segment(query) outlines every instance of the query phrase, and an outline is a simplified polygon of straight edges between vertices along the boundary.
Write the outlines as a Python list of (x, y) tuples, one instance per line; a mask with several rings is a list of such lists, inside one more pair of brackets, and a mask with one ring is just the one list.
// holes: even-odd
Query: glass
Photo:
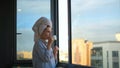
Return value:
[(17, 28), (16, 26), (17, 30), (17, 49), (16, 47), (17, 51), (17, 60), (28, 60), (32, 58), (32, 50), (34, 43), (34, 34), (32, 30), (32, 28), (33, 24), (37, 21), (36, 20), (42, 16), (44, 16), (50, 19), (50, 10), (51, 12), (50, 7), (50, 0), (17, 0)]
[(91, 66), (93, 66), (97, 68), (100, 68), (98, 67), (103, 68), (103, 63), (102, 65), (103, 61), (103, 56), (102, 51), (102, 47), (93, 47), (95, 48), (91, 49), (91, 53), (92, 51), (91, 56), (91, 63), (92, 61)]
[[(112, 51), (118, 51), (119, 53), (120, 45), (120, 25), (120, 0), (71, 0), (71, 25), (72, 31), (71, 36), (72, 34), (72, 41), (71, 39), (72, 45), (72, 63), (74, 64), (78, 64), (82, 65), (91, 66), (98, 68), (106, 68), (113, 67), (112, 64), (113, 64), (114, 66), (118, 64), (116, 62), (116, 64), (111, 61), (115, 60), (113, 61), (118, 60), (120, 63), (120, 61), (117, 57), (117, 59), (112, 59)], [(119, 59), (120, 57), (120, 52), (119, 54)]]
[(119, 68), (119, 63), (117, 62), (113, 62), (113, 68)]
[(118, 53), (120, 52), (116, 51), (112, 51), (112, 57), (118, 57), (119, 54)]
[(59, 0), (59, 62), (67, 63), (68, 61), (68, 16), (67, 13), (68, 15), (67, 10), (67, 0)]

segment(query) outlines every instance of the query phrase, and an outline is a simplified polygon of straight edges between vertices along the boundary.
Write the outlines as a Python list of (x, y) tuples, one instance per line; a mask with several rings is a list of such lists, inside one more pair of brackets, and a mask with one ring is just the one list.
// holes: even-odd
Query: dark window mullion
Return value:
[(68, 56), (69, 59), (69, 63), (72, 64), (72, 47), (71, 40), (72, 42), (71, 37), (72, 39), (71, 31), (72, 33), (71, 26), (71, 0), (68, 0), (68, 24), (69, 22), (68, 27), (68, 42), (69, 48), (68, 46), (69, 50), (68, 48), (69, 55), (68, 53), (69, 57)]

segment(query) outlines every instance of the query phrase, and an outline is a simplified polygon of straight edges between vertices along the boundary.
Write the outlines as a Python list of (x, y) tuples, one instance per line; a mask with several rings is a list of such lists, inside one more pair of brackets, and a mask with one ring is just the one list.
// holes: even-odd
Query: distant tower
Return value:
[(79, 48), (80, 47), (76, 46), (75, 54), (74, 55), (74, 59), (76, 64), (80, 64), (81, 62), (81, 58)]
[(120, 41), (120, 31), (119, 33), (116, 33), (116, 36), (115, 34), (117, 41)]
[(91, 41), (83, 40), (85, 39), (73, 39), (72, 42), (72, 63), (74, 64), (78, 64), (82, 65), (91, 66), (91, 50), (93, 45)]

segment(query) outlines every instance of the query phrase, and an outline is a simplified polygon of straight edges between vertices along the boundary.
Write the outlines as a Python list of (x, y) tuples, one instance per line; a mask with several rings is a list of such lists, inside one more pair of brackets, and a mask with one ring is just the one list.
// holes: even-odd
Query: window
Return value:
[(118, 51), (112, 51), (112, 57), (118, 57)]
[(113, 68), (119, 68), (119, 61), (120, 63), (119, 58), (119, 52), (117, 51), (112, 51), (112, 56)]
[(34, 34), (32, 30), (32, 27), (36, 20), (42, 16), (44, 16), (50, 19), (51, 15), (50, 16), (51, 11), (50, 13), (51, 10), (50, 5), (50, 0), (17, 0), (17, 28), (16, 26), (17, 30), (17, 60), (31, 60), (32, 56), (32, 50), (34, 43)]
[(67, 10), (67, 0), (59, 0), (59, 61), (64, 63), (68, 63), (68, 16), (67, 13), (68, 15)]
[(92, 52), (91, 55), (91, 66), (93, 66), (97, 68), (100, 68), (98, 67), (103, 68), (103, 60), (102, 56), (103, 58), (102, 52), (102, 48), (100, 47), (95, 47), (90, 51)]
[(94, 56), (100, 56), (98, 57), (102, 56), (102, 48), (101, 47), (97, 47), (95, 48), (94, 48), (90, 51), (92, 52), (91, 55)]
[(119, 63), (117, 62), (113, 62), (113, 68), (119, 68)]
[[(71, 38), (72, 45), (71, 43), (72, 49), (72, 62), (73, 64), (77, 64), (89, 66), (94, 66), (98, 68), (106, 68), (108, 64), (109, 66), (107, 67), (113, 67), (111, 66), (112, 62), (112, 59), (109, 58), (112, 58), (112, 51), (116, 50), (119, 51), (120, 45), (120, 40), (119, 42), (120, 36), (119, 38), (120, 32), (120, 13), (120, 1), (118, 0), (71, 0), (70, 5), (72, 7), (68, 9), (71, 9), (71, 36), (72, 40)], [(109, 54), (108, 61), (109, 59), (109, 64), (105, 63), (106, 61), (107, 63), (107, 52), (109, 53), (108, 56)], [(114, 53), (114, 56), (116, 56), (119, 54)], [(77, 55), (75, 54), (77, 51)], [(98, 49), (96, 48), (101, 47)], [(116, 64), (115, 64), (113, 65), (118, 65)], [(77, 58), (77, 62), (76, 60)], [(98, 60), (95, 60), (96, 59)]]

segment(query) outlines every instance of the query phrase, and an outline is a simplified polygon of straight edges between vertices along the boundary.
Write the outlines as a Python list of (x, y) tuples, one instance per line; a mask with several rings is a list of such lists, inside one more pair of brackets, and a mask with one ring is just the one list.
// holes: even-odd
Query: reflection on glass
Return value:
[(91, 63), (92, 61), (91, 65), (97, 68), (99, 68), (99, 67), (103, 68), (103, 64), (102, 66), (103, 61), (102, 48), (103, 47), (95, 47), (90, 51), (92, 51), (91, 56), (92, 56), (91, 59)]
[(68, 19), (67, 15), (68, 17), (67, 12), (67, 0), (59, 0), (59, 58), (60, 62), (66, 63), (67, 61), (68, 63)]
[[(113, 63), (113, 60), (120, 63), (120, 60), (118, 58), (114, 59), (112, 59), (112, 50), (113, 51), (119, 51), (120, 47), (120, 27), (120, 1), (118, 0), (71, 0), (71, 20), (72, 27), (71, 25), (72, 31), (72, 59), (72, 63), (77, 64), (85, 65), (89, 66), (93, 66), (97, 68), (106, 68), (113, 67), (119, 63)], [(87, 40), (89, 43), (88, 47), (85, 42)], [(119, 54), (118, 53), (120, 59), (120, 52)], [(77, 53), (78, 56), (76, 56), (76, 52)], [(84, 54), (86, 55), (82, 56), (84, 52)], [(84, 57), (88, 56), (87, 57), (87, 58)], [(76, 48), (76, 51), (75, 50)], [(113, 52), (114, 53), (116, 52)], [(88, 59), (89, 58), (91, 59)], [(117, 60), (119, 61), (116, 61)]]
[(33, 37), (34, 35), (33, 34), (32, 27), (36, 20), (42, 16), (44, 16), (50, 19), (50, 0), (17, 0), (17, 60), (27, 60), (32, 58), (32, 49), (34, 44)]

